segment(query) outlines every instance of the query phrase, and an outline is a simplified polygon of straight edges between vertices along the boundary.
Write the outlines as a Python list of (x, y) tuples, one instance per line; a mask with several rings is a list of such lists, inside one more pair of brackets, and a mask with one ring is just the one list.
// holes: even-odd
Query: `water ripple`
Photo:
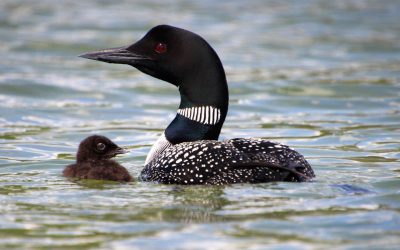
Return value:
[[(57, 248), (100, 249), (266, 249), (323, 249), (327, 248), (394, 249), (400, 244), (400, 197), (399, 193), (400, 125), (400, 49), (399, 2), (391, 0), (377, 1), (353, 0), (326, 1), (320, 0), (296, 1), (184, 1), (180, 0), (160, 1), (59, 1), (44, 0), (39, 2), (4, 0), (0, 2), (0, 31), (2, 59), (0, 63), (0, 229), (0, 249), (53, 249)], [(236, 137), (260, 137), (288, 144), (304, 154), (315, 170), (317, 178), (311, 183), (272, 183), (215, 187), (185, 187), (136, 182), (127, 185), (97, 181), (70, 181), (61, 176), (62, 168), (73, 161), (79, 141), (91, 133), (104, 134), (132, 151), (116, 159), (134, 175), (138, 176), (149, 148), (173, 118), (180, 101), (175, 87), (151, 78), (127, 66), (102, 64), (76, 57), (81, 53), (99, 48), (120, 46), (138, 39), (150, 28), (161, 22), (186, 28), (201, 34), (219, 53), (226, 69), (230, 90), (230, 109), (220, 139)]]

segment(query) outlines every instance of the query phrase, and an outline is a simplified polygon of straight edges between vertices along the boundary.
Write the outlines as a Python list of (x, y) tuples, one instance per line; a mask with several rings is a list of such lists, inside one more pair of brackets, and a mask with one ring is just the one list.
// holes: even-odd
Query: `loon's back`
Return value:
[(185, 184), (189, 185), (198, 184), (221, 185), (235, 183), (255, 183), (275, 181), (291, 181), (296, 182), (308, 180), (315, 176), (311, 167), (302, 155), (287, 146), (261, 139), (247, 139), (239, 138), (226, 141), (207, 141), (186, 142), (175, 145), (168, 148), (156, 158), (145, 166), (141, 174), (141, 179), (145, 181), (153, 181), (168, 184)]

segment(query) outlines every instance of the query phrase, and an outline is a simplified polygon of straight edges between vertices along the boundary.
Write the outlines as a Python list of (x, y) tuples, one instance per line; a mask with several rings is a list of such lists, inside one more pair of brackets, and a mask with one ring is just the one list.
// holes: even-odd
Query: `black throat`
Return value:
[(202, 140), (218, 140), (219, 135), (225, 119), (228, 109), (229, 98), (227, 82), (224, 69), (216, 53), (212, 50), (212, 55), (203, 58), (191, 67), (190, 73), (185, 74), (186, 77), (178, 84), (181, 100), (178, 113), (174, 119), (169, 125), (165, 131), (165, 135), (168, 141), (174, 144), (191, 141)]

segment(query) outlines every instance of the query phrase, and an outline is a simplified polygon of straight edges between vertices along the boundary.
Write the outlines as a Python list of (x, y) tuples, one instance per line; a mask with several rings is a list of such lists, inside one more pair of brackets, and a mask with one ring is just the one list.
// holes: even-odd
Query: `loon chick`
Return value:
[(130, 65), (147, 74), (177, 86), (180, 93), (181, 100), (177, 115), (151, 149), (146, 159), (145, 166), (141, 173), (141, 179), (145, 181), (153, 181), (170, 184), (206, 184), (253, 183), (275, 181), (303, 181), (308, 180), (315, 176), (311, 167), (302, 155), (287, 146), (261, 139), (234, 139), (222, 142), (217, 141), (228, 110), (229, 96), (226, 78), (223, 66), (218, 56), (214, 50), (202, 37), (189, 31), (167, 25), (160, 25), (153, 28), (140, 40), (132, 45), (90, 52), (79, 56), (84, 58), (111, 63)]
[(125, 168), (116, 162), (110, 159), (119, 154), (125, 153), (125, 150), (119, 147), (106, 137), (97, 135), (92, 135), (83, 140), (80, 144), (76, 157), (76, 163), (69, 165), (64, 169), (63, 174), (66, 177), (76, 177), (82, 179), (90, 179), (107, 180), (123, 182), (129, 182), (134, 180)]

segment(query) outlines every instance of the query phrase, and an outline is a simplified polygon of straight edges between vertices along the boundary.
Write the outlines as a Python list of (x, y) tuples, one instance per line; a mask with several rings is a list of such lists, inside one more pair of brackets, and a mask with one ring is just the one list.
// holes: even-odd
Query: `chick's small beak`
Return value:
[(115, 155), (128, 153), (128, 150), (123, 148), (118, 147), (115, 151), (114, 150)]
[(117, 148), (111, 151), (105, 155), (106, 160), (107, 159), (115, 157), (115, 156), (120, 154), (124, 154), (128, 152), (127, 150), (123, 148), (117, 147)]

